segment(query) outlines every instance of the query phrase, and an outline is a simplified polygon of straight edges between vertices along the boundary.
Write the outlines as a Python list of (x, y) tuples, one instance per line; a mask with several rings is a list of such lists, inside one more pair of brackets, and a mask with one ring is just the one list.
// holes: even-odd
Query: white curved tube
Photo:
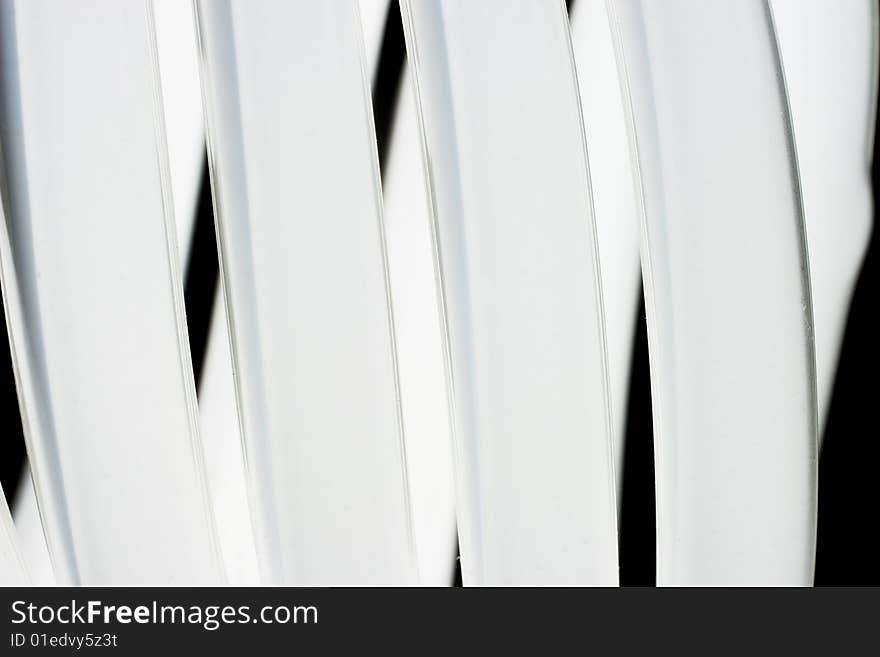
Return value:
[(645, 280), (654, 411), (657, 500), (658, 585), (811, 584), (813, 575), (816, 522), (816, 390), (808, 268), (799, 184), (786, 97), (771, 18), (765, 1), (671, 0), (664, 2), (621, 0), (609, 2), (625, 100), (631, 119), (631, 141), (642, 213), (642, 257)]
[[(192, 4), (178, 0), (153, 0), (156, 38), (169, 157), (169, 170), (181, 272), (186, 271), (195, 221), (205, 155), (205, 149), (198, 70), (198, 55)], [(222, 304), (219, 304), (218, 321), (212, 323), (212, 333), (202, 375), (202, 389), (199, 393), (200, 432), (204, 446), (207, 475), (211, 490), (218, 535), (231, 583), (251, 583), (256, 581), (255, 559), (249, 554), (248, 541), (252, 543), (250, 522), (247, 510), (238, 426), (232, 394), (233, 384)], [(13, 514), (22, 546), (23, 555), (35, 583), (51, 583), (54, 579), (36, 504), (30, 470), (27, 466), (18, 490)], [(222, 335), (215, 339), (214, 334), (222, 329)]]
[(820, 431), (824, 427), (850, 302), (870, 237), (873, 219), (873, 194), (871, 176), (878, 68), (877, 3), (873, 0), (772, 0), (771, 4), (787, 82), (802, 185), (809, 250), (815, 324)]
[(328, 3), (299, 0), (285, 3), (247, 0), (197, 3), (202, 71), (223, 280), (229, 314), (238, 401), (244, 435), (258, 555), (264, 582), (296, 584), (409, 584), (417, 579), (401, 432), (394, 346), (387, 286), (378, 173), (369, 94), (364, 71), (361, 25), (356, 0)]
[(632, 183), (631, 159), (629, 155), (626, 119), (621, 97), (612, 37), (604, 0), (577, 0), (571, 12), (571, 35), (577, 69), (590, 169), (601, 270), (611, 397), (616, 482), (619, 497), (623, 480), (624, 441), (635, 321), (640, 292), (638, 207)]
[(40, 0), (3, 3), (0, 12), (3, 84), (2, 125), (4, 222), (0, 236), (0, 262), (28, 451), (56, 573), (61, 582), (96, 584), (168, 584), (220, 582), (223, 578), (205, 482), (185, 324), (157, 76), (150, 4), (137, 0), (92, 0), (80, 3)]
[(581, 118), (564, 4), (554, 3), (448, 0), (402, 0), (401, 5), (421, 124), (434, 224), (434, 244), (447, 351), (447, 374), (454, 440), (461, 562), (464, 584), (617, 584), (617, 533), (603, 326), (591, 198)]
[(413, 518), (413, 524), (422, 585), (448, 586), (453, 582), (456, 553), (456, 528), (452, 447), (450, 438), (439, 310), (435, 290), (430, 211), (425, 194), (426, 182), (421, 160), (420, 138), (414, 99), (409, 78), (409, 67), (405, 65), (387, 157), (383, 169), (383, 186), (391, 288), (395, 304), (395, 319)]

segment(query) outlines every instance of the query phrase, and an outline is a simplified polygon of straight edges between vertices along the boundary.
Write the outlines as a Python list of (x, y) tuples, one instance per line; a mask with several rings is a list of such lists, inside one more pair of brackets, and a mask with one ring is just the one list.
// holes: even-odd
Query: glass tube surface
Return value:
[(657, 580), (659, 585), (806, 585), (812, 583), (816, 524), (816, 390), (809, 279), (799, 183), (785, 90), (769, 8), (762, 0), (671, 0), (662, 3), (624, 0), (610, 2), (623, 88), (632, 124), (632, 145), (642, 212), (642, 253), (646, 290), (654, 413), (658, 552)]
[(5, 218), (0, 235), (0, 263), (25, 432), (44, 526), (59, 582), (93, 584), (206, 584), (223, 580), (204, 478), (171, 205), (149, 3), (138, 0), (91, 0), (73, 3), (45, 0), (0, 3), (2, 198)]
[(571, 35), (577, 70), (590, 168), (600, 260), (612, 411), (612, 426), (614, 438), (615, 476), (619, 495), (622, 484), (624, 445), (634, 331), (640, 289), (638, 208), (632, 181), (631, 159), (629, 155), (626, 119), (622, 102), (611, 33), (604, 0), (576, 0), (571, 11)]
[(803, 192), (806, 225), (809, 242), (811, 283), (815, 324), (820, 431), (824, 427), (851, 298), (870, 237), (873, 220), (873, 192), (871, 178), (877, 79), (877, 3), (873, 0), (772, 0), (771, 4), (787, 81)]
[(264, 582), (305, 585), (415, 583), (416, 574), (402, 439), (394, 345), (388, 294), (380, 190), (369, 90), (365, 75), (361, 24), (355, 0), (336, 2), (250, 0), (197, 2), (204, 91), (223, 280), (228, 309), (238, 400), (244, 437), (258, 554)]
[(617, 535), (604, 340), (595, 233), (582, 125), (565, 8), (562, 2), (435, 0), (401, 1), (422, 130), (434, 225), (434, 244), (447, 351), (447, 375), (454, 439), (461, 562), (464, 584), (617, 584)]
[(449, 428), (440, 317), (435, 290), (430, 212), (425, 193), (425, 173), (422, 165), (420, 137), (408, 65), (404, 65), (388, 154), (383, 166), (383, 185), (391, 288), (395, 303), (395, 319), (414, 530), (422, 586), (449, 586), (453, 583), (456, 554), (456, 528), (452, 447)]

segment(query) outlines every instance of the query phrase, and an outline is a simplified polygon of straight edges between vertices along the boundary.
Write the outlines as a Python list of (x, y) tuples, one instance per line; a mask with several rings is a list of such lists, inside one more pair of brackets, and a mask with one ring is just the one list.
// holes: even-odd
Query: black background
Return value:
[[(880, 466), (878, 371), (878, 326), (874, 312), (880, 299), (878, 283), (878, 243), (876, 222), (868, 252), (854, 293), (820, 456), (818, 545), (815, 581), (817, 585), (880, 585), (880, 542), (876, 528), (880, 517), (880, 489), (877, 476)], [(633, 360), (627, 418), (624, 474), (620, 530), (620, 576), (622, 586), (655, 584), (654, 471), (651, 405), (646, 326), (643, 301), (639, 309), (633, 344)], [(193, 365), (198, 386), (218, 282), (218, 266), (210, 191), (205, 161), (194, 236), (185, 277), (185, 300)], [(395, 101), (402, 88), (405, 47), (397, 2), (389, 7), (376, 77), (373, 82), (373, 101), (380, 160), (383, 165), (394, 120)], [(0, 444), (0, 483), (12, 507), (22, 473), (25, 454), (5, 322), (0, 337), (0, 404), (3, 410)], [(874, 197), (879, 189), (876, 166), (873, 171)]]

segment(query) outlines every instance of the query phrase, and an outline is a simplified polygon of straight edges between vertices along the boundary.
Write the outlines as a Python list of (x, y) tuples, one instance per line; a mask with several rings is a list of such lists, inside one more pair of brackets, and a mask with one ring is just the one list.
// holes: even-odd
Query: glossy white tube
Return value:
[(6, 218), (0, 236), (0, 256), (10, 331), (29, 455), (56, 573), (62, 582), (97, 584), (167, 584), (219, 582), (223, 578), (204, 479), (174, 231), (149, 3), (138, 0), (92, 0), (75, 3), (47, 0), (0, 4), (2, 95), (3, 202)]
[(447, 374), (454, 436), (460, 545), (464, 584), (617, 584), (617, 535), (604, 343), (595, 238), (584, 139), (565, 8), (562, 2), (435, 0), (401, 1), (423, 135), (447, 353)]
[(379, 185), (369, 91), (364, 72), (361, 25), (355, 0), (334, 3), (251, 1), (197, 2), (204, 90), (223, 279), (228, 309), (258, 553), (264, 582), (291, 584), (404, 584), (416, 581), (400, 421), (393, 336), (387, 287)]
[[(391, 293), (394, 300), (394, 315), (402, 405), (402, 414), (410, 488), (414, 536), (421, 584), (428, 586), (449, 586), (453, 583), (456, 552), (456, 534), (451, 443), (449, 433), (439, 317), (436, 301), (430, 233), (430, 215), (426, 199), (419, 133), (406, 63), (404, 62), (382, 170), (384, 213)], [(379, 57), (389, 11), (400, 12), (396, 0), (360, 0), (368, 66), (375, 84), (378, 73)], [(395, 99), (374, 97), (373, 102), (386, 103)]]
[(816, 392), (809, 282), (798, 176), (785, 91), (770, 14), (765, 1), (672, 0), (662, 3), (622, 0), (610, 2), (626, 103), (631, 113), (633, 155), (638, 166), (636, 183), (641, 196), (643, 270), (645, 274), (654, 412), (658, 527), (658, 583), (662, 585), (811, 584), (813, 571), (816, 521)]
[[(199, 86), (197, 44), (192, 5), (178, 0), (153, 0), (155, 27), (169, 159), (170, 186), (173, 192), (174, 212), (181, 272), (186, 272), (205, 156), (203, 121)], [(227, 569), (239, 571), (237, 556), (243, 552), (238, 545), (250, 539), (251, 531), (243, 488), (230, 485), (230, 477), (237, 483), (243, 468), (240, 456), (230, 469), (217, 471), (211, 467), (216, 463), (227, 464), (228, 459), (212, 459), (217, 452), (240, 454), (234, 403), (230, 404), (214, 391), (233, 388), (231, 365), (214, 355), (217, 349), (209, 351), (202, 377), (205, 393), (199, 395), (200, 432), (204, 443), (207, 473), (222, 551), (226, 562), (235, 562)], [(35, 583), (50, 583), (54, 580), (32, 485), (30, 469), (26, 466), (17, 494), (13, 513), (25, 560)], [(225, 334), (225, 321), (221, 307), (219, 324)], [(224, 348), (228, 362), (228, 346)], [(235, 513), (228, 513), (234, 505)], [(206, 374), (210, 370), (210, 383)]]
[(383, 185), (391, 287), (395, 305), (395, 323), (413, 516), (413, 524), (422, 585), (448, 586), (453, 582), (456, 551), (456, 528), (452, 447), (449, 428), (449, 414), (445, 384), (441, 324), (435, 289), (430, 211), (425, 194), (426, 182), (421, 157), (420, 137), (409, 69), (405, 63), (388, 153), (383, 170)]
[(627, 125), (621, 97), (612, 37), (604, 0), (576, 0), (571, 13), (571, 35), (577, 69), (590, 167), (601, 269), (611, 396), (616, 481), (619, 495), (622, 486), (624, 443), (634, 328), (641, 283), (639, 264), (639, 225), (637, 203), (632, 182), (632, 169), (627, 140)]
[[(240, 432), (234, 397), (234, 385), (225, 310), (218, 285), (198, 390), (199, 426), (204, 447), (206, 471), (211, 493), (217, 531), (229, 583), (235, 585), (252, 585), (259, 582), (246, 490)], [(161, 73), (164, 113), (168, 136), (171, 185), (174, 193), (175, 213), (182, 271), (187, 272), (205, 165), (205, 135), (199, 75), (198, 44), (192, 3), (180, 0), (154, 0), (158, 56)]]
[(873, 0), (771, 0), (789, 93), (801, 177), (810, 255), (810, 267), (815, 325), (820, 429), (824, 427), (851, 297), (870, 237), (873, 215), (873, 194), (871, 178), (877, 79), (877, 3)]

